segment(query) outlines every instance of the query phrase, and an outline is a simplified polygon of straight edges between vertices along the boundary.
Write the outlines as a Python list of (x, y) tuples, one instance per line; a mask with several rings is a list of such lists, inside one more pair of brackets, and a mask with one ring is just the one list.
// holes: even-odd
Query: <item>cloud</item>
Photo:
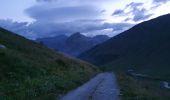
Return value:
[(152, 5), (151, 9), (155, 9), (163, 5), (164, 4), (168, 3), (170, 0), (154, 0), (152, 1)]
[(119, 9), (118, 9), (114, 11), (112, 15), (112, 16), (121, 15), (125, 15), (125, 12), (123, 10)]
[(146, 9), (144, 8), (140, 9), (136, 8), (135, 7), (132, 11), (133, 16), (134, 14), (133, 21), (138, 22), (136, 21), (140, 21), (150, 18), (153, 14), (148, 13), (150, 14), (148, 14)]
[(151, 14), (145, 15), (141, 13), (141, 14), (134, 16), (133, 20), (136, 22), (138, 21), (145, 20), (151, 17), (153, 14)]
[(143, 3), (140, 3), (132, 2), (126, 5), (126, 9), (127, 8), (129, 7), (133, 9), (133, 8), (137, 8), (138, 7), (143, 6)]
[[(49, 37), (58, 35), (63, 34), (70, 35), (75, 32), (88, 33), (95, 35), (101, 34), (105, 34), (108, 32), (109, 35), (112, 36), (121, 32), (128, 28), (129, 28), (134, 25), (127, 23), (121, 23), (123, 22), (117, 23), (105, 23), (106, 18), (105, 15), (107, 13), (107, 9), (103, 9), (101, 5), (106, 4), (104, 5), (109, 4), (114, 1), (110, 0), (81, 0), (74, 0), (70, 1), (66, 0), (37, 0), (38, 3), (25, 10), (25, 13), (30, 17), (35, 20), (35, 21), (29, 24), (27, 23), (21, 23), (13, 24), (16, 23), (11, 21), (3, 23), (0, 26), (6, 25), (5, 29), (6, 28), (28, 38), (34, 39), (37, 38)], [(115, 11), (115, 14), (119, 14), (121, 13), (120, 9), (119, 11)], [(12, 27), (9, 26), (12, 25)]]
[(124, 21), (126, 22), (132, 20), (132, 18), (125, 18)]
[(126, 9), (130, 8), (130, 11), (127, 13), (132, 14), (133, 18), (131, 19), (135, 22), (142, 21), (147, 19), (151, 17), (153, 14), (148, 13), (147, 10), (142, 6), (145, 4), (141, 3), (137, 3), (133, 2), (131, 3), (126, 5)]
[[(107, 9), (106, 5), (110, 4), (109, 5), (114, 3), (113, 0), (69, 0), (38, 0), (36, 1), (43, 2), (45, 3), (37, 3), (33, 6), (25, 10), (25, 13), (30, 17), (37, 20), (41, 20), (46, 21), (50, 19), (54, 21), (70, 21), (82, 19), (97, 19), (104, 18), (108, 15), (105, 15), (105, 11), (107, 14)], [(55, 2), (50, 2), (53, 1)], [(48, 3), (49, 2), (51, 3)]]
[[(48, 22), (37, 21), (31, 24), (25, 23), (12, 22), (11, 20), (0, 20), (0, 27), (2, 27), (12, 31), (20, 35), (30, 39), (34, 39), (38, 38), (49, 37), (59, 35), (61, 34), (70, 35), (73, 33), (78, 32), (84, 33), (93, 36), (100, 34), (106, 34), (106, 32), (108, 32), (107, 35), (114, 36), (114, 35), (119, 33), (123, 31), (128, 28), (132, 27), (133, 25), (134, 24), (122, 23), (103, 23), (103, 20), (101, 19), (97, 19), (95, 20), (79, 20), (71, 22), (56, 23), (50, 22), (46, 23)], [(109, 31), (112, 30), (111, 32)]]
[[(113, 12), (112, 16), (116, 16), (115, 15), (120, 17), (124, 17), (126, 14), (127, 18), (126, 17), (124, 21), (127, 22), (128, 21), (132, 21), (137, 22), (145, 20), (149, 18), (153, 15), (152, 13), (148, 13), (147, 9), (145, 9), (144, 4), (145, 3), (139, 3), (141, 2), (138, 3), (132, 2), (128, 4), (127, 4), (123, 10), (122, 9), (118, 9)], [(130, 16), (132, 17), (129, 17)]]
[(56, 1), (58, 0), (35, 0), (38, 2), (51, 2)]
[(125, 29), (125, 28), (129, 28), (133, 26), (133, 24), (127, 23), (105, 23), (102, 25), (106, 28), (112, 28), (114, 32), (115, 31), (121, 31)]
[(29, 31), (28, 23), (26, 22), (14, 22), (11, 20), (0, 20), (0, 27), (4, 28), (18, 34), (19, 35), (23, 36), (29, 39), (35, 39), (36, 38), (36, 34), (34, 34), (33, 31), (32, 33), (30, 29)]
[(41, 5), (37, 5), (39, 6), (34, 6), (24, 11), (30, 16), (30, 17), (35, 19), (38, 20), (45, 21), (49, 21), (49, 19), (52, 21), (58, 21), (56, 22), (63, 21), (71, 21), (79, 19), (96, 19), (100, 17), (100, 15), (102, 15), (101, 11), (103, 10), (101, 10), (96, 8), (96, 7), (88, 5), (81, 6), (77, 6), (61, 7), (53, 7), (49, 6), (45, 7)]
[(132, 26), (132, 24), (124, 23), (103, 23), (103, 20), (102, 19), (99, 19), (95, 20), (79, 20), (70, 22), (56, 23), (48, 22), (50, 23), (44, 22), (46, 23), (42, 22), (35, 22), (28, 27), (33, 30), (36, 34), (38, 34), (39, 37), (44, 37), (55, 36), (61, 34), (71, 35), (73, 33), (78, 32), (85, 33), (93, 31), (109, 29), (112, 28), (114, 31), (123, 30), (128, 27), (128, 28)]
[[(42, 4), (33, 6), (25, 10), (26, 14), (27, 14), (32, 18), (36, 20), (35, 22), (29, 25), (29, 29), (36, 33), (38, 37), (42, 37), (53, 36), (61, 34), (66, 34), (68, 35), (77, 32), (82, 32), (84, 33), (97, 30), (103, 30), (108, 27), (106, 27), (103, 25), (104, 19), (102, 19), (102, 17), (104, 10), (97, 7), (88, 3), (91, 0), (86, 1), (78, 0), (74, 0), (77, 2), (82, 2), (86, 4), (87, 5), (72, 5), (72, 2), (65, 6), (59, 5), (61, 6), (56, 6), (56, 3), (48, 4)], [(64, 1), (58, 0), (57, 5)], [(93, 3), (95, 2), (99, 2), (99, 0), (94, 0)], [(109, 1), (111, 0), (107, 0), (105, 1)]]
[(99, 29), (101, 28), (100, 24), (101, 26), (101, 21), (97, 20), (76, 20), (78, 21), (66, 22), (59, 23), (49, 22), (37, 21), (29, 25), (29, 28), (33, 30), (36, 34), (38, 34), (39, 37), (43, 37), (54, 36), (62, 34), (66, 34), (67, 35), (71, 34), (75, 32), (85, 32), (90, 31), (95, 29)]
[(111, 36), (115, 36), (119, 34), (120, 33), (121, 33), (126, 30), (134, 26), (134, 24), (124, 23), (105, 23), (103, 24), (101, 29), (94, 30), (83, 33), (84, 34), (88, 36), (95, 36), (97, 34), (101, 34)]
[(153, 0), (153, 3), (165, 3), (169, 1), (170, 1), (170, 0)]

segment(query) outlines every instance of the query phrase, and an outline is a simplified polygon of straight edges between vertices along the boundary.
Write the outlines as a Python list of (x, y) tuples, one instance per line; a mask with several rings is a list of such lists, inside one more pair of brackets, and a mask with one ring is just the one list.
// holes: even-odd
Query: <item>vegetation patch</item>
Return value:
[(94, 66), (79, 60), (67, 57), (62, 54), (56, 52), (41, 45), (28, 40), (15, 34), (0, 28), (0, 45), (1, 43), (8, 47), (8, 48), (4, 49), (0, 49), (0, 100), (56, 100), (56, 98), (60, 95), (65, 93), (79, 86), (88, 80), (99, 72), (99, 70)]
[(162, 83), (157, 81), (153, 81), (152, 79), (152, 81), (143, 79), (136, 79), (132, 77), (128, 76), (124, 73), (120, 72), (118, 72), (116, 73), (118, 80), (119, 84), (121, 93), (121, 96), (122, 100), (170, 100), (170, 90), (163, 88)]

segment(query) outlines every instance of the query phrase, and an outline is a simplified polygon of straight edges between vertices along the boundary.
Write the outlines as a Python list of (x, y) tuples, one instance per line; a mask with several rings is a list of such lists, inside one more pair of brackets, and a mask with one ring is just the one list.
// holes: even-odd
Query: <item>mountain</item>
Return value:
[(40, 38), (36, 40), (38, 42), (49, 47), (50, 48), (52, 48), (56, 50), (63, 51), (64, 50), (66, 46), (65, 47), (65, 42), (62, 41), (66, 41), (68, 37), (69, 36), (63, 35), (57, 35), (59, 36), (44, 38)]
[[(77, 56), (83, 52), (84, 52), (89, 49), (109, 39), (109, 37), (105, 35), (98, 35), (94, 37), (87, 37), (83, 35), (78, 32), (68, 37), (65, 36), (58, 36), (50, 38), (45, 38), (37, 39), (37, 41), (42, 42), (47, 46), (56, 50), (58, 50), (70, 55), (75, 56)], [(62, 39), (60, 38), (62, 37)]]
[[(109, 37), (104, 35), (102, 36), (98, 36), (91, 38), (92, 37), (87, 37), (79, 33), (76, 33), (72, 35), (66, 40), (67, 51), (65, 52), (71, 55), (76, 56), (77, 56), (83, 52), (91, 48), (96, 45), (101, 43), (109, 39)], [(101, 38), (102, 37), (104, 38)]]
[(117, 70), (124, 69), (124, 70), (131, 69), (135, 69), (141, 72), (149, 74), (153, 74), (155, 76), (159, 77), (163, 76), (168, 78), (169, 76), (170, 78), (170, 71), (169, 73), (170, 67), (170, 18), (170, 14), (166, 14), (168, 15), (161, 16), (157, 18), (147, 21), (143, 22), (124, 32), (99, 45), (98, 45), (91, 49), (83, 53), (79, 56), (79, 58), (97, 65), (101, 65), (106, 66), (107, 69), (113, 69)]
[(83, 83), (88, 80), (98, 72), (98, 69), (92, 65), (84, 62), (59, 53), (47, 48), (44, 46), (32, 41), (26, 39), (11, 32), (4, 29), (0, 28), (0, 46), (1, 44), (0, 53), (0, 99), (3, 100), (55, 100), (57, 96), (69, 91)]

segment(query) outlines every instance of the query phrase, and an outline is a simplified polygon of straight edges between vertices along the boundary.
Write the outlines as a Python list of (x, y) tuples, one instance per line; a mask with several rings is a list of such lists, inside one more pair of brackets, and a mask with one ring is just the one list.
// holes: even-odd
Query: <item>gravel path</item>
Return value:
[(95, 77), (80, 87), (70, 92), (62, 98), (60, 99), (63, 100), (119, 100), (119, 91), (114, 74), (110, 73), (103, 73), (99, 74)]

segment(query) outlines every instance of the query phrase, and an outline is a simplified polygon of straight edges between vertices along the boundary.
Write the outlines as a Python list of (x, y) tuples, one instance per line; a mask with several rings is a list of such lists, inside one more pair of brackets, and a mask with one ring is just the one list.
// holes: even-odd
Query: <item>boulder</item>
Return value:
[(6, 49), (6, 46), (5, 46), (1, 44), (0, 45), (0, 49)]

